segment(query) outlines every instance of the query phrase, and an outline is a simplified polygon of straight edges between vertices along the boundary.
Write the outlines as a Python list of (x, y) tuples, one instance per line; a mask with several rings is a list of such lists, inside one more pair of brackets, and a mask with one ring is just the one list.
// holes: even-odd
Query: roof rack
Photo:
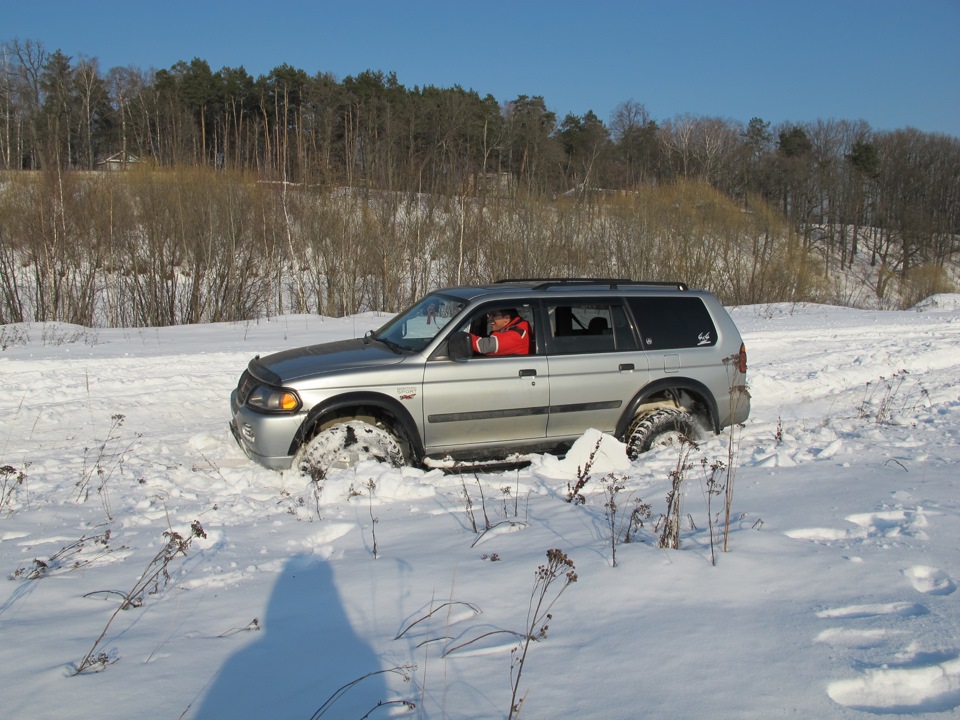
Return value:
[(679, 281), (652, 281), (634, 280), (622, 278), (511, 278), (497, 280), (496, 284), (503, 284), (536, 283), (534, 290), (542, 290), (557, 286), (586, 285), (608, 285), (612, 289), (625, 285), (634, 286), (646, 286), (671, 287), (683, 291), (689, 290), (687, 284)]

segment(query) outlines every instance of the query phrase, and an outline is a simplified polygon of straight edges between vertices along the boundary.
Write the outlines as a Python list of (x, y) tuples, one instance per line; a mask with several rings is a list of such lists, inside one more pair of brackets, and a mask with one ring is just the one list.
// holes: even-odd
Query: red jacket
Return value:
[(531, 353), (531, 330), (527, 321), (518, 316), (502, 329), (494, 332), (487, 337), (471, 335), (471, 343), (474, 351), (488, 356), (519, 355), (526, 355)]

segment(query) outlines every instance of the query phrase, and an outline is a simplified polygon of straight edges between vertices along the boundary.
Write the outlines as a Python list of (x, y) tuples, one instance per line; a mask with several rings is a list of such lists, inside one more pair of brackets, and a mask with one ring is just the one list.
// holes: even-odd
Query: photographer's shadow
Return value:
[(259, 720), (291, 718), (310, 718), (332, 698), (336, 697), (324, 718), (361, 717), (387, 698), (388, 692), (382, 674), (373, 674), (381, 669), (378, 657), (354, 632), (343, 608), (328, 564), (314, 556), (294, 556), (285, 565), (272, 593), (258, 639), (231, 657), (218, 672), (194, 717), (200, 720)]

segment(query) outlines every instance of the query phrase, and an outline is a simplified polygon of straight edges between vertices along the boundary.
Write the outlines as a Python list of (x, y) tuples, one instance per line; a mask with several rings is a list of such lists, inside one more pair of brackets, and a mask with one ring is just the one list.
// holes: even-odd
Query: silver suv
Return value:
[[(732, 320), (713, 293), (689, 290), (684, 283), (645, 282), (617, 279), (504, 280), (491, 285), (456, 287), (436, 290), (365, 338), (302, 347), (252, 359), (231, 396), (231, 431), (249, 458), (278, 471), (292, 467), (316, 477), (367, 458), (402, 465), (440, 465), (454, 461), (493, 461), (532, 452), (561, 452), (591, 427), (625, 441), (631, 458), (657, 445), (700, 436), (746, 420), (751, 403), (746, 384), (746, 349)], [(527, 340), (491, 332), (492, 326), (501, 332), (516, 332)], [(513, 354), (491, 354), (498, 347)]]

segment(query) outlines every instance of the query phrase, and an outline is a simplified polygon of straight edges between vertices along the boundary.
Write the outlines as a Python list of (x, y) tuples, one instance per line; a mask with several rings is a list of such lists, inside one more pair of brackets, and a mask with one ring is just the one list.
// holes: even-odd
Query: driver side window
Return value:
[(483, 306), (468, 322), (465, 327), (473, 339), (473, 357), (498, 357), (537, 354), (534, 326), (534, 310), (530, 305), (499, 304)]

